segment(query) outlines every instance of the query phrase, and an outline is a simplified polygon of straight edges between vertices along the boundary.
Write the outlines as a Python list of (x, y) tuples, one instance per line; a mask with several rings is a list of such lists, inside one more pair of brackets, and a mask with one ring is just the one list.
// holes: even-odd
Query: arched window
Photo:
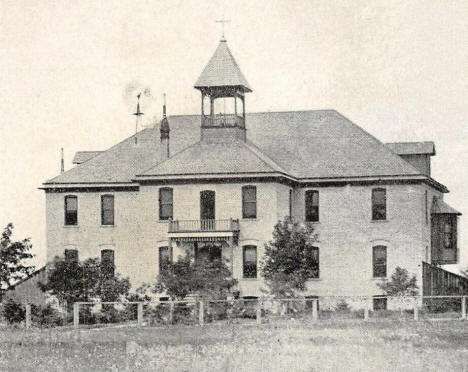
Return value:
[(257, 190), (256, 186), (242, 186), (242, 215), (244, 219), (255, 218), (257, 217)]
[(173, 192), (172, 188), (160, 188), (159, 191), (159, 219), (162, 220), (168, 220), (173, 219)]
[(372, 220), (386, 220), (386, 190), (382, 188), (377, 188), (372, 190)]
[(311, 269), (310, 276), (310, 278), (312, 278), (316, 279), (320, 277), (319, 255), (319, 248), (317, 247), (311, 247), (307, 249), (306, 254), (306, 259), (307, 267)]
[(318, 222), (319, 220), (319, 191), (315, 190), (307, 190), (305, 193), (305, 220), (308, 222)]
[(388, 247), (379, 245), (380, 246), (374, 246), (373, 249), (373, 277), (376, 278), (386, 277), (387, 275), (387, 248)]
[(105, 278), (110, 278), (114, 277), (115, 273), (114, 256), (114, 250), (110, 249), (105, 249), (101, 250), (101, 275)]
[(101, 225), (114, 225), (114, 196), (112, 195), (102, 195), (101, 198)]
[(78, 209), (77, 196), (71, 195), (67, 195), (64, 199), (65, 218), (64, 221), (65, 225), (77, 225), (78, 223)]
[(243, 277), (246, 278), (257, 278), (257, 247), (252, 245), (245, 245), (247, 246), (243, 246)]

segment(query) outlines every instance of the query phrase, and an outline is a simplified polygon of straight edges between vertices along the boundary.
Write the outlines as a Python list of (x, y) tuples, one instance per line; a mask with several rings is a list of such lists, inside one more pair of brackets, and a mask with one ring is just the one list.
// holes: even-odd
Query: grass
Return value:
[(317, 323), (308, 323), (292, 321), (262, 325), (239, 325), (217, 324), (203, 326), (177, 326), (157, 328), (108, 328), (75, 330), (71, 329), (34, 329), (30, 330), (6, 328), (0, 330), (0, 371), (87, 371), (91, 368), (96, 371), (270, 371), (399, 371), (403, 370), (420, 371), (468, 371), (468, 321), (404, 322), (383, 320), (366, 322), (361, 320), (331, 321), (324, 320)]

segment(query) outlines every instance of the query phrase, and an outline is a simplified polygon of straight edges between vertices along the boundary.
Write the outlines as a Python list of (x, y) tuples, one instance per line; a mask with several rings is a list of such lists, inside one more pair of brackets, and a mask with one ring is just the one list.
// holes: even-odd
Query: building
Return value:
[(377, 295), (381, 293), (376, 284), (382, 278), (389, 276), (398, 265), (417, 275), (419, 285), (427, 294), (442, 293), (446, 287), (444, 278), (438, 285), (430, 281), (437, 271), (433, 264), (456, 264), (459, 258), (457, 220), (460, 213), (445, 203), (443, 198), (448, 189), (431, 177), (431, 157), (436, 154), (433, 142), (384, 144), (335, 110), (246, 113), (246, 97), (252, 90), (223, 38), (194, 86), (201, 92), (201, 111), (198, 115), (165, 116), (155, 128), (146, 129), (102, 152), (77, 152), (74, 162), (77, 166), (42, 184), (46, 198), (47, 254), (48, 261), (67, 252), (78, 252), (80, 259), (102, 256), (114, 262), (118, 272), (130, 278), (134, 288), (154, 281), (164, 259), (175, 259), (188, 249), (197, 257), (225, 257), (239, 283), (240, 296), (259, 296), (262, 284), (258, 266), (266, 243), (271, 240), (273, 227), (278, 220), (288, 216), (314, 225), (319, 236), (313, 255), (318, 274), (308, 284), (309, 295)]

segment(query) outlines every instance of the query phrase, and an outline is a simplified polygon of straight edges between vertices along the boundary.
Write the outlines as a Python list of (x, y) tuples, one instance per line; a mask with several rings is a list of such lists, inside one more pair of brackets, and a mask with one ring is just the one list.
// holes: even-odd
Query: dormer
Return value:
[(434, 143), (430, 141), (424, 142), (407, 142), (387, 143), (386, 146), (391, 150), (424, 174), (431, 177), (431, 156), (434, 156), (436, 154), (435, 147)]

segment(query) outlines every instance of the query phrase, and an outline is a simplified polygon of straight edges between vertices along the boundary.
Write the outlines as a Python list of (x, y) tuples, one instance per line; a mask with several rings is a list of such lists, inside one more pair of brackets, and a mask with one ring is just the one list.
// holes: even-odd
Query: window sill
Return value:
[(378, 223), (376, 224), (383, 223), (387, 223), (390, 221), (387, 219), (383, 220), (372, 220), (369, 222), (374, 223)]
[(78, 228), (81, 226), (77, 225), (63, 225), (63, 228)]
[(173, 220), (162, 220), (160, 219), (156, 221), (159, 223), (168, 223)]
[(386, 280), (388, 279), (387, 275), (386, 277), (372, 277), (371, 280), (376, 281), (382, 280)]
[(112, 228), (116, 227), (116, 225), (100, 225), (101, 228)]
[(254, 222), (258, 221), (258, 218), (243, 218), (239, 221), (244, 222)]
[(307, 224), (312, 225), (316, 225), (320, 224), (320, 221), (303, 221)]
[(242, 278), (239, 280), (246, 281), (256, 281), (259, 279), (257, 278)]

